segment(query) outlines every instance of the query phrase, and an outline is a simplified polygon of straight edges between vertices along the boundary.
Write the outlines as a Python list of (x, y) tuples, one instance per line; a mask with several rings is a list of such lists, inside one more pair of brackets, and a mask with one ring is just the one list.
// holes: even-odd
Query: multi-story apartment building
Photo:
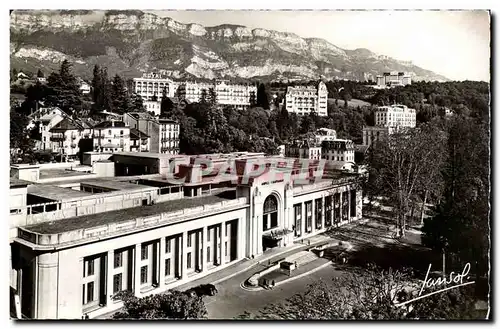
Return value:
[(94, 126), (93, 143), (94, 151), (101, 152), (116, 152), (123, 151), (128, 152), (130, 149), (130, 127), (126, 125), (123, 121), (104, 121)]
[(299, 86), (293, 87), (289, 86), (287, 89), (286, 98), (286, 108), (289, 113), (295, 113), (302, 116), (314, 112), (320, 116), (327, 116), (327, 107), (328, 91), (325, 83), (321, 81), (317, 87), (311, 86)]
[(82, 140), (90, 140), (92, 137), (92, 129), (76, 121), (69, 118), (65, 118), (50, 130), (51, 135), (50, 139), (52, 143), (52, 152), (61, 154), (64, 159), (76, 159), (80, 151), (80, 144)]
[(187, 81), (179, 84), (178, 91), (179, 98), (192, 102), (199, 102), (205, 92), (207, 98), (211, 88), (214, 92), (216, 97), (216, 102), (221, 105), (230, 106), (240, 109), (246, 108), (250, 106), (250, 102), (252, 98), (256, 99), (257, 88), (253, 85), (239, 84), (232, 84), (227, 80), (218, 80), (213, 83), (199, 82), (191, 82)]
[(160, 149), (159, 153), (175, 154), (179, 154), (180, 127), (177, 121), (164, 118), (159, 118), (159, 125)]
[(152, 101), (156, 97), (159, 101), (163, 95), (164, 89), (167, 97), (173, 97), (175, 94), (173, 83), (171, 79), (156, 73), (145, 73), (142, 77), (133, 79), (133, 89), (135, 93), (141, 96), (143, 100)]
[(411, 76), (408, 74), (404, 72), (387, 72), (382, 75), (377, 76), (377, 87), (392, 87), (403, 86), (411, 84)]
[(41, 136), (41, 149), (50, 151), (53, 150), (52, 142), (51, 138), (52, 134), (50, 131), (53, 127), (63, 120), (63, 119), (68, 117), (61, 109), (57, 108), (51, 108), (49, 109), (41, 109), (36, 113), (44, 113), (38, 120), (40, 123), (39, 127)]
[(346, 169), (350, 170), (355, 165), (355, 161), (354, 157), (355, 149), (354, 144), (352, 140), (337, 139), (332, 141), (323, 141), (321, 145), (322, 147), (322, 158), (324, 159), (329, 163), (335, 166), (340, 169)]
[(371, 145), (374, 141), (379, 140), (393, 133), (402, 129), (412, 128), (416, 127), (416, 113), (415, 109), (411, 109), (404, 105), (394, 105), (390, 106), (379, 106), (375, 112), (375, 126), (367, 126), (363, 127), (363, 145), (367, 146)]
[(379, 106), (375, 112), (375, 125), (382, 127), (393, 127), (402, 128), (406, 127), (413, 128), (416, 126), (416, 113), (415, 109), (411, 109), (404, 105), (394, 105), (390, 106)]
[(149, 136), (148, 148), (148, 152), (153, 152), (160, 153), (160, 127), (158, 119), (145, 112), (131, 112), (123, 114), (123, 122), (132, 129), (135, 128), (139, 131), (145, 135)]
[(315, 160), (318, 160), (322, 158), (321, 154), (322, 150), (321, 149), (321, 145), (307, 139), (297, 140), (290, 144), (285, 147), (285, 153), (286, 157)]
[[(113, 300), (113, 296), (120, 291), (128, 290), (138, 297), (161, 293), (228, 267), (246, 258), (259, 259), (266, 249), (287, 246), (362, 217), (362, 194), (358, 175), (333, 171), (320, 173), (314, 162), (302, 169), (295, 159), (279, 158), (279, 170), (269, 166), (276, 158), (252, 158), (236, 155), (234, 178), (218, 179), (203, 175), (194, 157), (183, 156), (187, 161), (179, 167), (179, 175), (187, 179), (172, 185), (161, 175), (130, 177), (87, 178), (81, 174), (79, 180), (58, 183), (47, 181), (43, 184), (11, 180), (11, 209), (10, 221), (11, 233), (10, 287), (19, 298), (20, 310), (25, 317), (40, 319), (79, 319), (85, 314), (91, 319), (122, 308), (122, 302)], [(252, 165), (267, 166), (267, 170), (244, 181), (244, 168)], [(212, 159), (223, 166), (228, 163), (227, 157), (213, 155)], [(161, 155), (160, 162), (167, 161), (175, 156)], [(276, 171), (271, 179), (271, 169)]]

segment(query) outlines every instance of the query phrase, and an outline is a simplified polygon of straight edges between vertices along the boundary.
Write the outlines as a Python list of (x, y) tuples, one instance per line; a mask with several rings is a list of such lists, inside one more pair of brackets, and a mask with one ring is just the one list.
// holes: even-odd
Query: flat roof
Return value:
[(100, 178), (86, 181), (81, 181), (81, 183), (89, 186), (98, 187), (115, 190), (119, 191), (122, 190), (142, 190), (157, 189), (146, 185), (137, 184), (135, 183), (131, 183), (127, 181), (111, 180)]
[(70, 188), (65, 188), (57, 186), (51, 185), (42, 185), (37, 184), (28, 186), (28, 194), (34, 195), (40, 197), (57, 201), (67, 200), (68, 199), (79, 198), (83, 196), (88, 196), (93, 194), (91, 193), (74, 190)]
[(25, 227), (28, 231), (41, 234), (54, 234), (73, 231), (88, 228), (126, 221), (135, 218), (152, 216), (180, 210), (186, 208), (191, 208), (206, 205), (218, 203), (222, 201), (231, 200), (226, 198), (215, 195), (192, 198), (186, 198), (168, 201), (147, 206), (142, 206), (90, 215), (76, 217), (41, 223)]
[(163, 153), (142, 152), (116, 152), (112, 155), (117, 156), (125, 156), (141, 158), (151, 158), (155, 159), (166, 158), (183, 158), (186, 156), (175, 155)]
[(82, 176), (86, 176), (93, 175), (92, 173), (88, 173), (86, 172), (69, 170), (61, 169), (42, 169), (44, 170), (40, 170), (40, 179), (46, 179), (62, 177)]
[(11, 177), (10, 180), (10, 187), (23, 187), (34, 183), (27, 181), (14, 178)]

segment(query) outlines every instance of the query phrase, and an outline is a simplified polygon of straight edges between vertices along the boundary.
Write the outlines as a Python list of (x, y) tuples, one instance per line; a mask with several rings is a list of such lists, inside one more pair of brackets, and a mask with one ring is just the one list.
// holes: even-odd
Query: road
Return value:
[(207, 297), (205, 301), (209, 319), (232, 319), (246, 312), (256, 314), (259, 310), (268, 305), (282, 301), (298, 293), (305, 292), (309, 284), (320, 279), (329, 280), (342, 274), (335, 269), (335, 263), (311, 274), (284, 284), (277, 287), (272, 290), (256, 291), (249, 291), (241, 289), (240, 284), (250, 277), (256, 270), (252, 269), (227, 280), (221, 283), (217, 284), (218, 294), (214, 297)]

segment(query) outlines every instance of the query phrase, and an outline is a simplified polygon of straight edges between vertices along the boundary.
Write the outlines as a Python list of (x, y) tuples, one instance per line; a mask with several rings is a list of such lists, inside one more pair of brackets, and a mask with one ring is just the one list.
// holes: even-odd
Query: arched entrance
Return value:
[(281, 241), (282, 237), (275, 234), (274, 230), (276, 230), (279, 226), (278, 200), (275, 195), (269, 195), (265, 200), (263, 207), (263, 249), (265, 250), (269, 248), (277, 247)]

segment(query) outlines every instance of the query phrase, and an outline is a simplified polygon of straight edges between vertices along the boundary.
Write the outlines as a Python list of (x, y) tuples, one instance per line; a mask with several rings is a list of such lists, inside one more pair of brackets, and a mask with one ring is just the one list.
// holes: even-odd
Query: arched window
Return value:
[(276, 197), (277, 196), (271, 195), (266, 198), (266, 199), (264, 203), (263, 210), (263, 231), (266, 231), (277, 227), (278, 225), (278, 201)]

